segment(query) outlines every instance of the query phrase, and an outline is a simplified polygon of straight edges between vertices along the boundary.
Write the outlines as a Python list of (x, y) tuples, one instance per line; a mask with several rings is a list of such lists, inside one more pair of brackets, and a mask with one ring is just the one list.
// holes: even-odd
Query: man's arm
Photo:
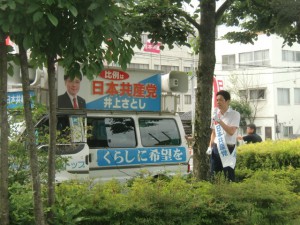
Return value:
[(220, 119), (219, 123), (225, 132), (231, 136), (234, 134), (237, 129), (237, 127), (228, 125), (226, 124), (221, 120)]
[(215, 129), (212, 129), (211, 137), (209, 147), (212, 147), (214, 143), (214, 140), (216, 136), (215, 131)]

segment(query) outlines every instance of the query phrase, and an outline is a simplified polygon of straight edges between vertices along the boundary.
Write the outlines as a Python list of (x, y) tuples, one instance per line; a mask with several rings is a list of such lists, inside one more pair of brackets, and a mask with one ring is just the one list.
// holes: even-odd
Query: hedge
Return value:
[(243, 145), (238, 147), (237, 156), (237, 163), (236, 167), (240, 169), (248, 169), (252, 170), (267, 169), (280, 169), (290, 167), (296, 168), (300, 168), (300, 139), (291, 140), (265, 141), (260, 143), (250, 144)]
[[(263, 171), (257, 172), (252, 176), (239, 183), (229, 183), (221, 178), (215, 183), (191, 180), (186, 180), (176, 176), (169, 180), (154, 180), (147, 178), (138, 178), (133, 181), (130, 186), (113, 181), (104, 184), (100, 183), (71, 181), (60, 184), (56, 189), (56, 201), (54, 209), (55, 221), (49, 221), (49, 224), (62, 225), (74, 224), (85, 225), (91, 224), (112, 225), (154, 225), (194, 225), (225, 224), (230, 225), (275, 224), (300, 224), (300, 203), (299, 192), (295, 192), (295, 182), (280, 177), (293, 177), (290, 173), (300, 174), (300, 170), (287, 170), (280, 173), (271, 173)], [(34, 224), (32, 212), (33, 212), (30, 185), (24, 186), (15, 185), (10, 188), (11, 218), (10, 224)]]

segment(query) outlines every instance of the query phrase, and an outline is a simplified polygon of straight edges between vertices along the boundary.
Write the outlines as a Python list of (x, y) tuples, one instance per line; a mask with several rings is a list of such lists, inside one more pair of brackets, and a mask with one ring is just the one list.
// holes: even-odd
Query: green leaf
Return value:
[(16, 10), (16, 5), (15, 1), (9, 1), (8, 4), (9, 8), (14, 10), (15, 8)]
[(32, 40), (27, 36), (26, 35), (23, 41), (24, 48), (27, 50), (27, 49), (31, 48), (32, 44)]
[(97, 25), (101, 25), (105, 17), (105, 15), (100, 13), (96, 15), (95, 15), (94, 19), (94, 23), (97, 27)]
[(1, 4), (0, 9), (4, 11), (5, 9), (6, 11), (7, 5), (5, 4), (3, 5), (2, 6)]
[(49, 13), (47, 13), (47, 16), (51, 23), (56, 27), (58, 24), (58, 20), (53, 14)]
[(96, 9), (100, 6), (99, 5), (98, 3), (92, 3), (88, 8), (88, 10), (92, 10), (91, 11)]
[(43, 13), (41, 12), (36, 12), (35, 14), (34, 12), (33, 18), (33, 22), (37, 22), (38, 21), (43, 17)]
[(73, 16), (76, 17), (78, 15), (78, 11), (77, 10), (74, 6), (70, 6), (69, 9)]
[(3, 32), (8, 32), (9, 30), (9, 26), (6, 22), (6, 24), (3, 24), (2, 27)]
[(29, 13), (29, 14), (34, 12), (37, 11), (38, 8), (39, 10), (40, 6), (41, 5), (33, 4), (29, 4), (29, 6), (26, 12)]
[(9, 14), (8, 17), (10, 23), (14, 23), (13, 22), (15, 18), (15, 14)]

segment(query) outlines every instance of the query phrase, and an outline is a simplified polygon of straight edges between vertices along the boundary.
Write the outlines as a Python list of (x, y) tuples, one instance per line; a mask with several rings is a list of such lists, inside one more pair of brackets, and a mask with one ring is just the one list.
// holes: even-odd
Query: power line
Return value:
[[(279, 66), (263, 65), (258, 65), (250, 64), (240, 63), (226, 64), (218, 62), (216, 62), (216, 66), (218, 63), (218, 65), (235, 66), (244, 67), (261, 68), (279, 69), (287, 68), (290, 69), (296, 68), (300, 68), (300, 66), (290, 67), (292, 66), (283, 66), (277, 67)], [(256, 61), (259, 62), (263, 62), (261, 61)]]
[[(294, 77), (296, 78), (290, 78), (285, 80), (275, 81), (270, 82), (266, 83), (261, 83), (257, 85), (261, 86), (265, 85), (276, 84), (286, 82), (292, 81), (294, 82), (298, 80), (300, 80), (300, 76), (299, 78)], [(218, 76), (224, 77), (228, 77), (231, 75), (215, 75)]]
[[(146, 53), (142, 52), (135, 52), (135, 55), (139, 56), (138, 55), (151, 58), (162, 59), (166, 59), (174, 61), (179, 60), (191, 61), (196, 63), (196, 65), (198, 64), (198, 60), (194, 58), (184, 57), (173, 56), (169, 55), (159, 54)], [(256, 68), (259, 69), (263, 68), (270, 69), (300, 69), (300, 66), (293, 66), (295, 67), (289, 66), (285, 66), (277, 67), (279, 66), (262, 65), (244, 64), (239, 63), (231, 64), (223, 64), (219, 62), (216, 62), (216, 65), (227, 65), (232, 66), (247, 67), (249, 67), (244, 69), (248, 69), (250, 68), (254, 69)], [(232, 71), (236, 70), (238, 69), (235, 69)], [(226, 71), (225, 69), (224, 71)]]
[[(252, 75), (250, 76), (255, 75), (263, 75), (270, 74), (268, 75), (276, 74), (287, 73), (300, 72), (300, 67), (298, 70), (286, 71), (278, 71), (266, 72), (248, 73), (246, 74), (242, 72), (244, 71), (240, 71), (244, 74), (240, 74), (236, 73), (239, 71), (235, 70), (231, 72), (235, 72), (234, 74), (224, 75), (216, 75), (219, 76), (223, 76), (238, 75), (243, 75), (245, 76)], [(220, 70), (218, 71), (222, 71), (224, 70)], [(215, 73), (217, 72), (216, 70)]]

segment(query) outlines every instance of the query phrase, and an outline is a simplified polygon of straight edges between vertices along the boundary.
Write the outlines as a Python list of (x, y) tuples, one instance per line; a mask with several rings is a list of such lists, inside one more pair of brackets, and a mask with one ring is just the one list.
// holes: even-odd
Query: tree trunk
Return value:
[(22, 77), (23, 97), (24, 109), (27, 134), (27, 138), (26, 142), (30, 157), (30, 165), (31, 169), (32, 181), (34, 197), (34, 207), (35, 225), (44, 225), (45, 223), (43, 207), (40, 178), (39, 174), (38, 161), (37, 149), (36, 145), (34, 125), (33, 123), (30, 96), (29, 89), (30, 85), (29, 80), (28, 65), (28, 61), (26, 51), (21, 43), (19, 46), (20, 57), (21, 73)]
[(194, 134), (195, 138), (194, 151), (194, 174), (197, 179), (202, 180), (209, 180), (209, 158), (206, 154), (206, 151), (209, 144), (211, 131), (210, 126), (211, 120), (212, 94), (213, 78), (216, 59), (215, 58), (215, 36), (216, 22), (215, 18), (216, 4), (215, 0), (201, 0), (200, 3), (201, 14), (199, 36), (200, 36), (199, 55), (199, 62), (197, 74), (197, 86), (195, 110), (195, 129)]
[[(48, 157), (48, 207), (51, 209), (55, 202), (55, 167), (56, 145), (56, 139), (57, 119), (56, 114), (57, 98), (56, 87), (55, 82), (56, 84), (55, 67), (55, 57), (48, 56), (48, 75), (49, 105), (50, 109), (49, 110), (50, 114), (49, 119), (49, 125), (50, 139)], [(53, 224), (55, 224), (53, 220), (54, 218), (52, 211), (53, 210), (50, 210), (47, 217)]]
[(6, 37), (1, 31), (0, 33), (0, 114), (0, 120), (1, 124), (0, 129), (0, 143), (1, 141), (0, 150), (0, 158), (1, 156), (0, 165), (0, 212), (1, 212), (0, 219), (2, 225), (9, 225), (9, 211), (8, 188), (8, 142), (9, 130), (7, 112), (7, 49), (5, 41)]

